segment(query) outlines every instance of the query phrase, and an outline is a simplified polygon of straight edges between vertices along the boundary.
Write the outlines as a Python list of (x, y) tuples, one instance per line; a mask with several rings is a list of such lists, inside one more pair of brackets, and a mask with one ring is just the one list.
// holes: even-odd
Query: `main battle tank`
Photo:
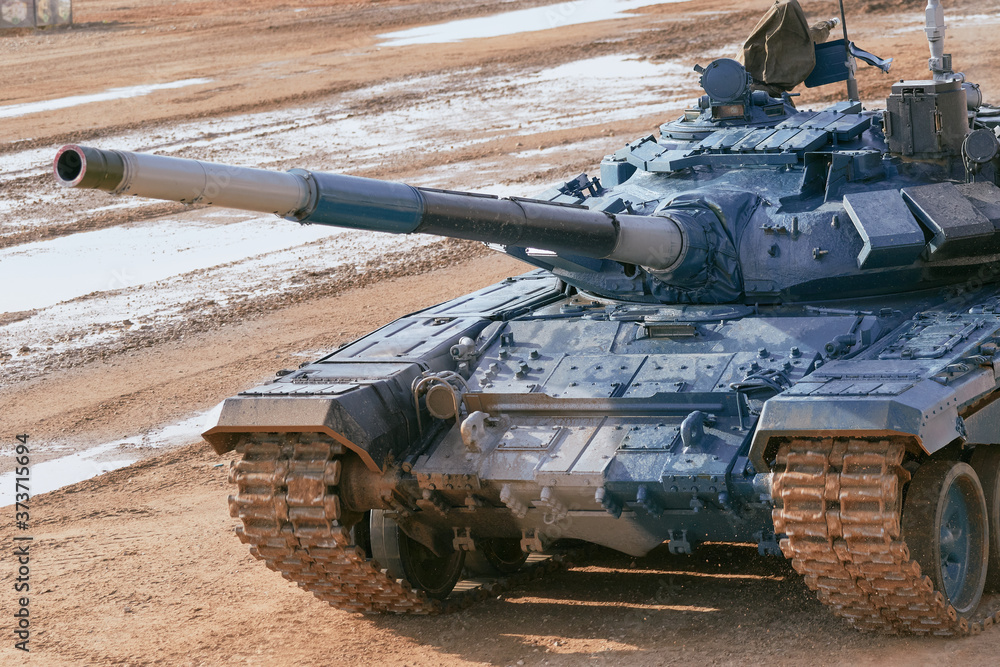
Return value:
[(784, 555), (829, 608), (861, 629), (957, 636), (991, 627), (1000, 590), (1000, 292), (996, 285), (1000, 254), (1000, 117), (942, 54), (943, 16), (934, 0), (927, 7), (933, 79), (895, 83), (884, 112), (851, 100), (817, 111), (796, 111), (788, 94), (772, 98), (737, 61), (721, 59), (700, 70), (705, 94), (685, 115), (602, 160), (599, 178), (578, 177), (531, 200), (452, 192), (302, 170), (281, 173), (70, 145), (58, 151), (53, 170), (59, 183), (116, 193), (269, 212), (295, 221), (398, 233), (428, 233), (486, 242), (539, 269), (402, 318), (334, 352), (223, 402), (204, 436), (219, 455), (237, 449), (230, 509), (243, 523), (237, 534), (267, 566), (339, 608), (368, 612), (438, 613), (458, 607), (558, 566), (567, 554), (585, 558), (584, 544), (597, 544), (640, 557), (665, 542), (673, 554), (689, 554), (705, 541), (754, 542), (763, 555)]

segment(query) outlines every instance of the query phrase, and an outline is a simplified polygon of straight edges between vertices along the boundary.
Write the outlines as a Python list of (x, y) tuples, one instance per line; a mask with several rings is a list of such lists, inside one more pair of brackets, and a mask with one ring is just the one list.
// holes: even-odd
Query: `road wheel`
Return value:
[(447, 597), (459, 579), (464, 563), (464, 552), (452, 551), (441, 556), (435, 555), (429, 548), (407, 536), (383, 510), (371, 510), (370, 535), (372, 557), (395, 579), (404, 579), (414, 588), (425, 591), (430, 598), (443, 599)]
[(912, 557), (919, 563), (924, 573), (932, 579), (936, 589), (944, 593), (959, 614), (966, 616), (975, 611), (983, 593), (987, 570), (989, 530), (986, 501), (978, 475), (969, 464), (940, 460), (927, 463), (920, 467), (914, 475), (907, 492), (902, 521), (903, 535)]
[(493, 538), (493, 539), (476, 540), (476, 551), (466, 553), (466, 567), (473, 573), (479, 575), (497, 575), (512, 574), (518, 571), (526, 561), (528, 554), (522, 551), (519, 538)]
[(981, 482), (986, 501), (990, 540), (989, 539), (990, 551), (986, 589), (990, 592), (1000, 592), (1000, 445), (977, 447), (970, 463), (977, 473)]

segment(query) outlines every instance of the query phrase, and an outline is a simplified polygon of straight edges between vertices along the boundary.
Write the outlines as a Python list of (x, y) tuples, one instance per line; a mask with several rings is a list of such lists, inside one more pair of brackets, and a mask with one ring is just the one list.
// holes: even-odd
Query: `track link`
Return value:
[(529, 558), (524, 568), (515, 574), (494, 580), (480, 579), (461, 581), (445, 601), (431, 598), (402, 579), (394, 579), (374, 560), (367, 557), (364, 549), (354, 544), (350, 526), (345, 525), (338, 490), (345, 448), (324, 435), (295, 433), (291, 434), (255, 434), (245, 439), (237, 448), (244, 456), (230, 465), (229, 480), (237, 486), (237, 495), (229, 497), (230, 514), (244, 523), (235, 530), (241, 541), (250, 545), (250, 552), (273, 570), (337, 608), (361, 613), (440, 614), (455, 611), (561, 568), (581, 552)]
[(822, 439), (793, 439), (779, 447), (773, 483), (775, 533), (787, 535), (780, 543), (783, 552), (822, 602), (859, 629), (895, 633), (949, 636), (977, 634), (1000, 623), (1000, 613), (971, 621), (960, 616), (911, 557), (907, 545), (900, 539), (903, 489), (910, 476), (902, 466), (906, 448), (900, 440)]

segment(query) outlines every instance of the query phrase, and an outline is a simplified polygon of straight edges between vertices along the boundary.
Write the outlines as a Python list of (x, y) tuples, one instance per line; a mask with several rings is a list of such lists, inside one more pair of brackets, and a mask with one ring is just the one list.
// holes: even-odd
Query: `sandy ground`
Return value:
[[(170, 452), (138, 451), (141, 463), (32, 499), (31, 655), (13, 650), (13, 507), (0, 520), (0, 661), (4, 664), (446, 664), (908, 664), (995, 665), (1000, 632), (958, 641), (900, 639), (857, 634), (825, 612), (783, 560), (758, 558), (754, 547), (710, 545), (689, 559), (657, 552), (639, 560), (601, 551), (594, 561), (456, 616), (436, 619), (356, 617), (324, 606), (254, 561), (231, 533), (224, 465), (204, 444), (193, 443)], [(347, 114), (376, 122), (434, 99), (459, 96), (507, 77), (514, 92), (521, 76), (582, 60), (623, 54), (652, 63), (704, 64), (739, 42), (768, 3), (760, 0), (710, 0), (647, 7), (624, 19), (467, 42), (386, 48), (375, 37), (382, 32), (497, 12), (498, 3), (467, 0), (428, 2), (77, 0), (73, 28), (0, 35), (2, 108), (131, 86), (198, 78), (212, 81), (121, 100), (2, 118), (0, 138), (0, 249), (87, 233), (207, 214), (165, 204), (108, 212), (98, 197), (57, 191), (44, 174), (44, 156), (68, 141), (112, 147), (131, 140), (137, 148), (239, 162), (241, 145), (267, 155), (266, 167), (330, 168), (362, 175), (473, 189), (494, 185), (529, 194), (589, 168), (627, 139), (654, 132), (663, 110), (627, 112), (642, 91), (601, 84), (591, 95), (619, 100), (620, 114), (579, 102), (583, 112), (532, 127), (478, 126), (475, 111), (441, 125), (416, 148), (374, 147), (352, 158), (323, 143), (311, 145), (287, 129), (251, 132), (217, 144), (184, 136), (185, 126), (330, 104)], [(144, 432), (206, 410), (223, 398), (404, 314), (522, 271), (524, 266), (469, 244), (451, 243), (377, 257), (363, 272), (304, 267), (279, 297), (254, 295), (211, 307), (202, 302), (182, 320), (161, 318), (92, 344), (50, 345), (52, 321), (39, 312), (0, 314), (0, 336), (37, 336), (0, 353), (0, 473), (13, 469), (13, 435), (25, 431), (38, 454), (51, 445), (82, 447)], [(851, 23), (852, 39), (877, 54), (896, 57), (892, 78), (867, 69), (860, 72), (862, 99), (878, 100), (893, 79), (924, 76), (926, 57), (919, 1), (866, 2)], [(948, 48), (969, 79), (981, 83), (988, 101), (1000, 103), (998, 2), (954, 2)], [(811, 17), (834, 15), (834, 2), (802, 2)], [(806, 106), (840, 96), (830, 87), (803, 94)], [(696, 77), (691, 75), (661, 96), (695, 91)], [(550, 3), (516, 1), (499, 4), (509, 10)], [(365, 100), (350, 95), (380, 85), (380, 95)], [(132, 298), (131, 289), (86, 298)], [(296, 148), (284, 156), (279, 147), (294, 137)]]

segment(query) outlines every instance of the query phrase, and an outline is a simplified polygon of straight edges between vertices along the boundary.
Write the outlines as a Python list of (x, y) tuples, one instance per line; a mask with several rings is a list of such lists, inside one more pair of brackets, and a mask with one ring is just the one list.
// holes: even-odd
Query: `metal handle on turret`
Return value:
[(295, 169), (285, 172), (222, 165), (187, 159), (69, 145), (58, 150), (52, 171), (61, 185), (193, 204), (198, 203), (274, 214), (294, 221), (394, 233), (422, 233), (620, 261), (664, 272), (682, 264), (691, 244), (683, 225), (671, 217), (603, 213), (582, 207), (518, 198), (500, 198), (490, 195), (436, 190), (371, 179)]

